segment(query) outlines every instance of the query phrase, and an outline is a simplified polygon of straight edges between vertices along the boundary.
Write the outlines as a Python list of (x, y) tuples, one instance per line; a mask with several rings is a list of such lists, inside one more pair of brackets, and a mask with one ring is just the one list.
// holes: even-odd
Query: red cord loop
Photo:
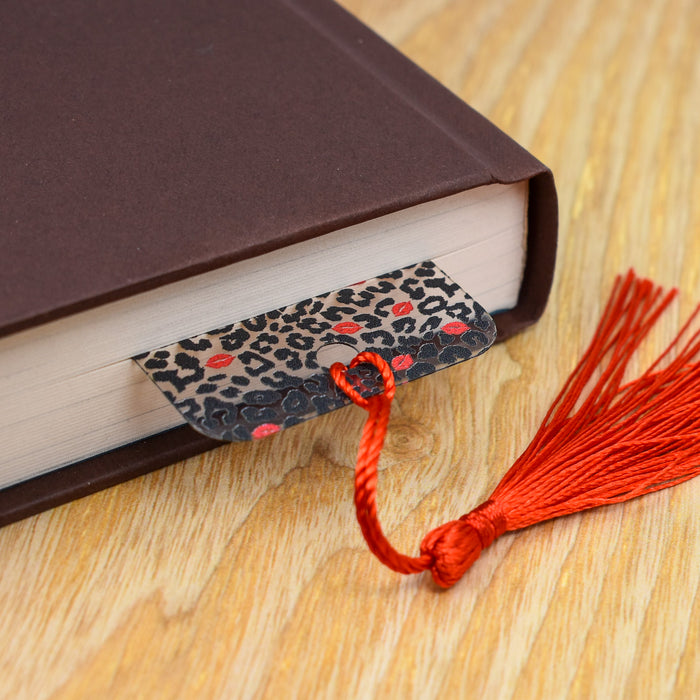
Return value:
[(384, 393), (366, 399), (359, 394), (346, 375), (347, 368), (340, 363), (335, 363), (330, 369), (331, 376), (338, 386), (350, 397), (353, 402), (369, 412), (360, 442), (355, 473), (355, 502), (357, 518), (366, 541), (370, 549), (386, 566), (400, 573), (418, 573), (427, 569), (431, 563), (430, 557), (409, 557), (400, 553), (393, 548), (384, 534), (378, 519), (376, 502), (377, 488), (377, 465), (386, 433), (390, 415), (391, 403), (395, 393), (395, 380), (390, 366), (379, 355), (369, 352), (363, 352), (356, 356), (350, 364), (351, 368), (363, 363), (369, 363), (375, 366), (382, 376), (384, 387)]
[(355, 478), (355, 501), (357, 518), (369, 548), (386, 566), (400, 573), (417, 573), (430, 569), (436, 583), (444, 588), (453, 585), (476, 560), (482, 550), (506, 530), (506, 518), (500, 505), (492, 500), (486, 502), (461, 519), (449, 522), (429, 533), (421, 543), (421, 557), (409, 557), (395, 550), (384, 535), (379, 522), (376, 503), (377, 489), (377, 465), (387, 430), (391, 405), (395, 392), (395, 381), (390, 365), (374, 353), (362, 352), (349, 363), (351, 368), (363, 363), (373, 364), (381, 374), (384, 384), (384, 393), (365, 399), (346, 376), (347, 368), (341, 363), (335, 363), (330, 369), (332, 378), (354, 403), (369, 412), (359, 447)]
[(352, 384), (347, 378), (346, 374), (348, 367), (339, 362), (335, 362), (330, 368), (331, 377), (337, 386), (358, 406), (366, 410), (368, 409), (368, 400), (360, 395)]
[(355, 356), (348, 367), (339, 362), (334, 363), (330, 368), (331, 377), (336, 384), (354, 403), (365, 410), (369, 410), (370, 400), (361, 396), (354, 385), (347, 378), (346, 373), (348, 369), (364, 363), (371, 364), (378, 370), (382, 378), (384, 386), (383, 394), (390, 403), (393, 399), (395, 394), (395, 379), (392, 370), (388, 363), (375, 353), (369, 352), (363, 352)]

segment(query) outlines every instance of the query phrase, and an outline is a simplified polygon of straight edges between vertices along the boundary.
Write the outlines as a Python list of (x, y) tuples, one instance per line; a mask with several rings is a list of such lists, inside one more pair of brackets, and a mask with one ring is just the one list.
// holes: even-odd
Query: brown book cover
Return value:
[[(485, 119), (337, 5), (327, 0), (172, 1), (95, 3), (87, 0), (21, 2), (10, 0), (0, 6), (0, 87), (3, 97), (0, 155), (4, 200), (0, 212), (0, 337), (410, 206), (485, 184), (530, 180), (527, 263), (517, 308), (495, 316), (501, 340), (531, 323), (543, 312), (553, 277), (558, 209), (550, 171)], [(0, 491), (0, 524), (15, 520), (213, 447), (216, 443), (182, 427)]]

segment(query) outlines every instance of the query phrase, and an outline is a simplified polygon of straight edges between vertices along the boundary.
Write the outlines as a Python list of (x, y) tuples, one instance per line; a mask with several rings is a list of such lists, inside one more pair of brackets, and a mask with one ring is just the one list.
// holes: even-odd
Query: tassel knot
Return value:
[(459, 519), (472, 526), (476, 532), (480, 540), (482, 549), (487, 548), (497, 538), (506, 532), (507, 528), (507, 523), (506, 518), (500, 503), (491, 499), (490, 499)]
[(458, 520), (453, 520), (429, 532), (422, 541), (420, 549), (422, 555), (430, 558), (430, 567), (433, 578), (438, 585), (446, 588), (454, 585), (475, 562), (483, 549), (487, 548), (494, 540), (505, 532), (507, 528), (505, 516), (499, 502), (488, 500)]

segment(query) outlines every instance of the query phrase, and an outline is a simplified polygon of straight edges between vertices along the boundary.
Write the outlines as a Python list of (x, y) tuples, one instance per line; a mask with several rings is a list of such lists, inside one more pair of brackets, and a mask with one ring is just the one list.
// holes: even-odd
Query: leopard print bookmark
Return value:
[[(481, 354), (495, 341), (496, 327), (490, 315), (430, 260), (226, 326), (135, 357), (134, 359), (194, 429), (217, 440), (236, 441), (259, 438), (351, 403), (330, 379), (328, 368), (335, 360), (348, 361), (360, 351), (373, 351), (391, 364), (398, 385)], [(383, 385), (374, 367), (361, 365), (347, 373), (357, 389), (366, 396), (380, 392)]]

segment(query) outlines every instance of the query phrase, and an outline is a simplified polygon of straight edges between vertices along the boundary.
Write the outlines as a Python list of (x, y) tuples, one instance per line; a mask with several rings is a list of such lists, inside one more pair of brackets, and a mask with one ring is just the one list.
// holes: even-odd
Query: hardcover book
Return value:
[(204, 451), (220, 443), (190, 429), (131, 359), (156, 348), (425, 260), (432, 260), (494, 315), (500, 341), (534, 322), (543, 311), (551, 285), (556, 251), (557, 205), (552, 173), (503, 133), (337, 5), (327, 0), (254, 0), (198, 2), (98, 3), (81, 0), (23, 2), (10, 0), (0, 7), (1, 172), (0, 250), (0, 525)]

